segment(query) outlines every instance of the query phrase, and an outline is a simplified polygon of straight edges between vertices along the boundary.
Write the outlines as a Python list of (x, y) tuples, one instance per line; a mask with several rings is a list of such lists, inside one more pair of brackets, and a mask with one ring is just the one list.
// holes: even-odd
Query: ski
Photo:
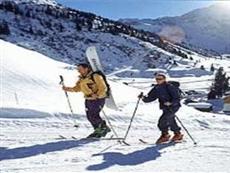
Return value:
[(144, 144), (148, 144), (149, 143), (143, 140), (144, 139), (139, 139), (140, 142)]
[(81, 140), (85, 141), (89, 140), (90, 141), (104, 141), (102, 140), (109, 141), (114, 141), (114, 140), (118, 142), (120, 143), (118, 144), (123, 144), (127, 146), (131, 146), (130, 144), (125, 141), (124, 142), (124, 138), (114, 137), (113, 136), (108, 138), (90, 138), (84, 137), (86, 138), (80, 138), (73, 136), (65, 137), (67, 136), (59, 135), (59, 138), (55, 138), (57, 139), (61, 139), (65, 140), (69, 139), (78, 140), (83, 141)]
[(59, 136), (55, 139), (67, 139), (68, 137), (61, 135), (57, 135)]
[[(95, 72), (96, 71), (102, 71), (100, 72), (104, 73), (104, 71), (101, 64), (99, 57), (97, 53), (96, 48), (95, 46), (90, 46), (92, 47), (88, 47), (86, 51), (86, 56), (91, 66), (93, 71)], [(109, 96), (110, 97), (106, 99), (106, 104), (105, 102), (106, 107), (111, 108), (109, 109), (119, 110), (115, 102), (114, 98), (112, 94), (112, 90), (111, 89)]]
[(171, 144), (175, 144), (187, 142), (185, 140), (177, 141), (170, 141), (159, 144), (151, 143), (146, 141), (142, 139), (139, 139), (139, 142), (143, 143), (141, 144), (154, 145), (152, 144), (157, 145)]
[[(100, 140), (98, 141), (103, 140), (115, 140), (120, 141), (118, 140), (123, 140), (123, 138), (82, 138), (79, 140)], [(75, 139), (77, 139), (76, 137)]]
[(58, 139), (68, 139), (83, 140), (116, 140), (121, 141), (125, 138), (122, 138), (111, 137), (105, 138), (106, 137), (99, 138), (93, 138), (95, 137), (88, 138), (86, 137), (80, 138), (73, 136), (68, 137), (61, 135), (60, 134)]

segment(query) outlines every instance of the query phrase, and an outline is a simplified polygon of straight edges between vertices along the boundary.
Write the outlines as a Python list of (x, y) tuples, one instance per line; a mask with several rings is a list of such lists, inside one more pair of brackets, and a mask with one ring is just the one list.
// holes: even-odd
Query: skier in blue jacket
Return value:
[(165, 74), (160, 73), (155, 76), (155, 78), (157, 83), (154, 87), (148, 94), (147, 96), (143, 96), (143, 93), (138, 96), (144, 101), (142, 102), (148, 103), (154, 101), (158, 99), (160, 104), (160, 108), (163, 112), (162, 116), (160, 118), (158, 123), (158, 127), (162, 133), (158, 140), (155, 142), (158, 144), (162, 143), (167, 142), (169, 141), (171, 136), (170, 137), (169, 131), (168, 133), (169, 128), (174, 132), (174, 136), (172, 137), (171, 141), (179, 141), (183, 139), (183, 134), (179, 131), (181, 131), (181, 129), (178, 125), (175, 119), (175, 114), (179, 109), (181, 107), (180, 100), (180, 94), (177, 88), (173, 85), (169, 83), (167, 83)]

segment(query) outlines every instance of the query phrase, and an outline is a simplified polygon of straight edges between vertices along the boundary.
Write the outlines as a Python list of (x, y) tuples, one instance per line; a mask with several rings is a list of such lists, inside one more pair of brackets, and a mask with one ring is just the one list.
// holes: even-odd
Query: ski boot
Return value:
[(183, 136), (185, 136), (179, 131), (180, 132), (175, 132), (174, 135), (171, 140), (173, 142), (179, 142), (183, 140)]
[(105, 137), (107, 133), (109, 133), (111, 131), (109, 127), (107, 126), (105, 121), (104, 121), (96, 128), (95, 128), (94, 132), (87, 137), (88, 138), (98, 138)]
[(103, 121), (99, 126), (101, 130), (100, 133), (101, 137), (105, 137), (107, 133), (111, 132), (111, 129), (107, 126), (105, 121)]
[(169, 141), (170, 137), (170, 134), (167, 132), (163, 132), (162, 134), (156, 142), (156, 144), (161, 144)]

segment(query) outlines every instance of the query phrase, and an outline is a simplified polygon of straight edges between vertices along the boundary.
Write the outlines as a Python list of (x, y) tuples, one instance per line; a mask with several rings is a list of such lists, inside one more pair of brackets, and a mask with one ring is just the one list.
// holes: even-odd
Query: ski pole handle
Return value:
[(138, 98), (141, 98), (139, 99), (143, 98), (144, 94), (142, 91), (138, 96)]
[(64, 79), (62, 75), (59, 75), (60, 79), (60, 84), (64, 86)]

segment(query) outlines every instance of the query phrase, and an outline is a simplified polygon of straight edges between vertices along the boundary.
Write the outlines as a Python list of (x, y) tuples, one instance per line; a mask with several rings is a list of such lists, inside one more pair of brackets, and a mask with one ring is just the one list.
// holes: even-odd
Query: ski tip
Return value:
[(126, 145), (126, 146), (130, 146), (130, 144), (123, 140), (119, 142), (121, 142), (122, 143)]
[(66, 137), (62, 135), (58, 135), (60, 136), (56, 139), (66, 139)]
[(143, 140), (144, 139), (139, 139), (140, 142), (144, 144), (148, 144), (149, 143)]

